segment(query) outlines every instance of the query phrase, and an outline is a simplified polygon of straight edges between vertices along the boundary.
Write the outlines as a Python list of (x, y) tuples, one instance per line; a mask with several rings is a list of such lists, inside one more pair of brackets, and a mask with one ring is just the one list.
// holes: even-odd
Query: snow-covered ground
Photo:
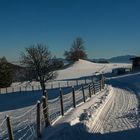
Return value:
[[(63, 140), (67, 139), (70, 140), (83, 139), (87, 139), (91, 140), (92, 139), (112, 139), (110, 140), (119, 139), (127, 139), (129, 140), (133, 138), (138, 140), (139, 132), (139, 105), (140, 99), (139, 101), (140, 95), (140, 73), (134, 73), (136, 74), (131, 73), (131, 74), (115, 77), (106, 78), (106, 82), (107, 84), (104, 90), (95, 95), (89, 100), (84, 104), (79, 105), (75, 110), (70, 110), (61, 118), (57, 121), (50, 127), (44, 130), (42, 137), (43, 140)], [(30, 94), (25, 93), (21, 95), (18, 93), (12, 95), (8, 94), (9, 95), (4, 94), (0, 95), (0, 125), (5, 115), (8, 114), (15, 118), (19, 115), (18, 120), (24, 114), (28, 113), (28, 110), (37, 110), (34, 106), (37, 100), (41, 98), (41, 92), (37, 92)], [(79, 60), (79, 61), (65, 69), (58, 71), (58, 76), (56, 80), (56, 85), (58, 85), (60, 81), (66, 80), (94, 75), (97, 72), (102, 73), (111, 73), (112, 69), (120, 67), (130, 68), (132, 66), (129, 64), (101, 64), (93, 63), (83, 60)], [(33, 120), (30, 113), (30, 119), (28, 118), (26, 123), (27, 123), (36, 119), (34, 117)], [(68, 101), (66, 98), (73, 98), (67, 94), (64, 98)], [(38, 85), (35, 81), (32, 85)], [(32, 130), (30, 135), (32, 136), (34, 133)], [(7, 104), (6, 109), (4, 104), (8, 103)], [(12, 87), (17, 86), (15, 83)], [(128, 136), (127, 138), (126, 133)]]
[[(100, 140), (134, 140), (139, 140), (140, 136), (140, 128), (139, 130), (140, 124), (140, 103), (139, 105), (140, 99), (140, 73), (136, 73), (134, 74), (130, 74), (123, 76), (112, 78), (108, 80), (107, 81), (108, 84), (112, 85), (112, 87), (110, 93), (100, 107), (95, 109), (94, 107), (95, 103), (94, 101), (90, 102), (89, 101), (90, 106), (88, 106), (88, 103), (80, 107), (79, 106), (80, 113), (74, 117), (76, 112), (74, 111), (68, 115), (68, 119), (70, 117), (69, 121), (67, 121), (67, 115), (66, 117), (62, 123), (54, 125), (53, 127), (46, 130), (44, 140), (49, 140), (47, 139), (56, 140), (62, 140), (66, 139), (70, 140), (74, 140), (78, 139), (83, 140), (93, 140), (91, 139)], [(50, 132), (50, 130), (54, 130), (53, 131)], [(74, 120), (72, 119), (75, 118)], [(49, 133), (48, 135), (46, 134)]]
[(59, 80), (64, 79), (68, 79), (77, 78), (81, 77), (94, 75), (96, 72), (101, 73), (111, 73), (112, 71), (112, 69), (117, 68), (131, 68), (132, 66), (131, 64), (117, 63), (106, 63), (108, 64), (93, 63), (88, 61), (82, 60), (80, 58), (80, 60), (76, 62), (69, 67), (65, 69), (61, 70), (58, 71), (58, 75), (57, 79)]

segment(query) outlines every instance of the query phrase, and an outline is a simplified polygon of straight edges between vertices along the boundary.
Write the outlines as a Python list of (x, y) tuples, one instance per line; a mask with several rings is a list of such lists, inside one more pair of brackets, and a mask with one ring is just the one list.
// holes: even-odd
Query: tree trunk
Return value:
[(43, 96), (48, 96), (46, 95), (47, 93), (46, 94), (45, 82), (40, 82), (41, 88), (42, 88), (42, 92)]

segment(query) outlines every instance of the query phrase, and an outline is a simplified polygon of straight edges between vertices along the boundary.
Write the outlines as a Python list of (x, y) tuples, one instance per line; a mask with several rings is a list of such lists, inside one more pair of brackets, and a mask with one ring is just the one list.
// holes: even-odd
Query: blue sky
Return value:
[(0, 0), (0, 57), (5, 56), (11, 61), (18, 60), (20, 55), (20, 52), (24, 50), (24, 48), (36, 43), (40, 43), (47, 44), (52, 53), (58, 57), (63, 57), (64, 50), (66, 50), (70, 48), (73, 41), (76, 37), (82, 37), (85, 41), (85, 45), (89, 58), (109, 58), (113, 56), (124, 55), (129, 54), (140, 55), (140, 4), (139, 0)]

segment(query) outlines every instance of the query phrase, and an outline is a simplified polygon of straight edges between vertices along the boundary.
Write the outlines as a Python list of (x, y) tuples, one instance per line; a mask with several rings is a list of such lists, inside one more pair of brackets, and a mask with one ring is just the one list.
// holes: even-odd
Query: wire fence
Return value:
[[(21, 93), (22, 92), (30, 91), (32, 92), (41, 90), (41, 87), (39, 82), (37, 82), (33, 81), (35, 82), (24, 82), (20, 83), (22, 82), (12, 84), (11, 87), (4, 88), (0, 88), (0, 94), (12, 93), (17, 92)], [(46, 88), (49, 89), (59, 88), (62, 87), (60, 88), (65, 87), (69, 87), (78, 85), (87, 84), (91, 82), (91, 81), (95, 81), (97, 78), (94, 76), (90, 76), (92, 77), (89, 77), (85, 78), (87, 77), (80, 79), (69, 80), (63, 81), (51, 81), (46, 83)]]
[(36, 134), (36, 112), (37, 108), (36, 110), (36, 105), (34, 106), (29, 110), (23, 114), (19, 116), (13, 117), (14, 116), (9, 117), (11, 118), (11, 124), (13, 131), (13, 137), (18, 140), (31, 140), (35, 138)]
[(61, 115), (61, 111), (60, 102), (60, 97), (57, 97), (57, 98), (53, 100), (49, 100), (48, 102), (49, 114), (50, 122), (53, 123), (57, 118), (57, 117)]
[(8, 140), (8, 134), (7, 136), (8, 132), (7, 131), (6, 118), (1, 122), (0, 127), (0, 140)]
[[(36, 136), (36, 105), (34, 105), (34, 106), (23, 114), (22, 114), (15, 116), (8, 116), (8, 114), (0, 125), (0, 140), (10, 140), (8, 139), (13, 140), (13, 139), (18, 140), (33, 140)], [(18, 112), (17, 113), (18, 115)]]
[(54, 99), (50, 100), (47, 101), (47, 97), (41, 99), (45, 99), (41, 101), (36, 104), (38, 105), (31, 106), (33, 107), (29, 109), (24, 113), (23, 114), (16, 112), (16, 116), (6, 116), (4, 120), (0, 123), (0, 140), (9, 140), (7, 139), (14, 140), (32, 140), (40, 136), (44, 127), (54, 123), (58, 118), (62, 116), (68, 111), (73, 108), (77, 107), (80, 104), (85, 102), (92, 97), (92, 95), (97, 93), (104, 88), (104, 83), (103, 79), (102, 79), (95, 83), (92, 82), (88, 83), (88, 82), (83, 85), (76, 87), (72, 87), (71, 92), (67, 93), (69, 94), (64, 94), (61, 88), (60, 91), (60, 96)]

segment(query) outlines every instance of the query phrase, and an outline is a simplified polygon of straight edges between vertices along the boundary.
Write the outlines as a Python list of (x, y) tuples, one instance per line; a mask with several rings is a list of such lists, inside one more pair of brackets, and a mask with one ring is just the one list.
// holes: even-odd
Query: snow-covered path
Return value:
[[(95, 120), (90, 119), (86, 122), (86, 126), (89, 128), (88, 132), (93, 134), (95, 139), (100, 137), (100, 139), (110, 139), (112, 140), (117, 139), (121, 139), (134, 140), (139, 139), (140, 129), (140, 79), (140, 73), (136, 73), (134, 74), (126, 75), (114, 78), (107, 80), (107, 83), (112, 85), (113, 87), (112, 96), (110, 99), (103, 108), (102, 108), (100, 113), (96, 122), (93, 121)], [(94, 137), (92, 136), (91, 135), (86, 138), (90, 139)], [(98, 135), (100, 133), (103, 135)]]
[(98, 119), (94, 125), (95, 126), (91, 127), (89, 131), (95, 133), (105, 133), (121, 131), (131, 129), (137, 127), (136, 123), (133, 122), (135, 118), (131, 115), (133, 114), (133, 115), (137, 113), (136, 110), (137, 105), (138, 107), (138, 102), (135, 94), (133, 94), (128, 91), (121, 89), (117, 88), (113, 88), (113, 94), (111, 99), (102, 110), (102, 111)]

